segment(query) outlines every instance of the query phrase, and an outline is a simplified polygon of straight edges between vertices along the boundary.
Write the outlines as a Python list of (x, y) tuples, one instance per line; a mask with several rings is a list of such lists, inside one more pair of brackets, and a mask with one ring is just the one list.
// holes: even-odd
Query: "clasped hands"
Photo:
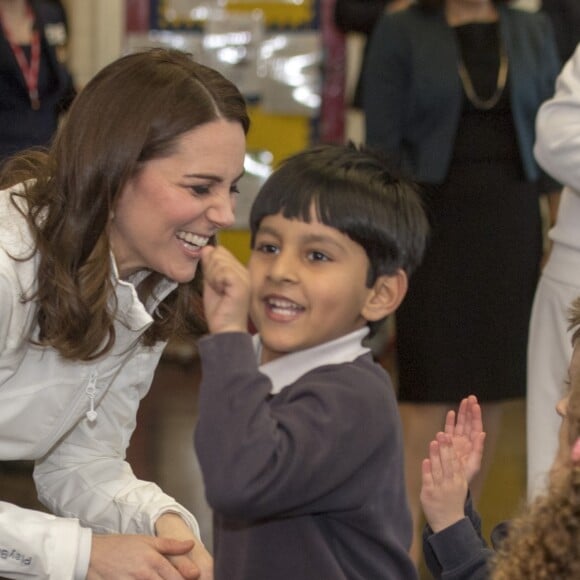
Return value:
[(159, 517), (156, 523), (156, 536), (136, 535), (93, 535), (92, 548), (87, 580), (213, 580), (213, 560), (201, 541), (194, 537), (190, 529), (178, 514), (166, 513)]

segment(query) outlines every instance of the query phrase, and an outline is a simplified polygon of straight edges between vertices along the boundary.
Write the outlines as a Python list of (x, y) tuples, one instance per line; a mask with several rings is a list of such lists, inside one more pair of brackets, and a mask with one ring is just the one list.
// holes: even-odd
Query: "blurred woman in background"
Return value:
[(30, 147), (48, 145), (55, 132), (60, 116), (68, 107), (75, 93), (73, 81), (66, 64), (66, 53), (68, 38), (68, 26), (65, 12), (60, 2), (53, 0), (0, 0), (0, 163), (11, 154)]
[[(526, 353), (529, 318), (543, 252), (539, 194), (558, 190), (558, 185), (543, 178), (533, 155), (535, 115), (541, 103), (552, 95), (560, 64), (551, 24), (545, 15), (511, 8), (499, 0), (421, 0), (406, 10), (381, 17), (370, 42), (364, 97), (367, 142), (391, 154), (395, 161), (423, 185), (423, 196), (433, 231), (423, 262), (410, 281), (409, 293), (396, 315), (400, 407), (405, 431), (407, 486), (417, 531), (421, 530), (419, 500), (421, 460), (432, 436), (442, 424), (449, 404), (473, 392), (482, 404), (488, 434), (486, 454), (479, 482), (472, 487), (477, 498), (499, 429), (503, 401), (524, 396), (526, 384)], [(414, 544), (414, 556), (418, 558), (419, 537)]]

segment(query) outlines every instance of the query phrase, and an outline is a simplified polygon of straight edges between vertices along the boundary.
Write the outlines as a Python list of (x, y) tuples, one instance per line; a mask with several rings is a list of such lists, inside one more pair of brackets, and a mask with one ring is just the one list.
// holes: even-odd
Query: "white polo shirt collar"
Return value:
[[(311, 348), (291, 353), (280, 358), (259, 366), (259, 370), (271, 380), (272, 384), (271, 394), (277, 394), (286, 387), (296, 382), (299, 378), (315, 368), (326, 365), (339, 364), (352, 361), (364, 354), (370, 352), (369, 348), (363, 346), (362, 342), (370, 330), (365, 327), (331, 341), (322, 344)], [(259, 335), (255, 334), (253, 338), (254, 349), (259, 363), (261, 355), (262, 345)]]

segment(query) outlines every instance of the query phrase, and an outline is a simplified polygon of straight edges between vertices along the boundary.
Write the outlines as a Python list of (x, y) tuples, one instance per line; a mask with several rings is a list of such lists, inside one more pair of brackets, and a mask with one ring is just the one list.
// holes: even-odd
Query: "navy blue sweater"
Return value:
[(199, 341), (202, 370), (199, 417), (195, 441), (209, 502), (215, 513), (215, 580), (413, 580), (417, 573), (408, 555), (412, 526), (404, 486), (402, 437), (395, 395), (386, 372), (366, 353), (352, 362), (317, 367), (275, 395), (270, 395), (271, 381), (259, 371), (250, 337), (241, 332), (208, 336)]

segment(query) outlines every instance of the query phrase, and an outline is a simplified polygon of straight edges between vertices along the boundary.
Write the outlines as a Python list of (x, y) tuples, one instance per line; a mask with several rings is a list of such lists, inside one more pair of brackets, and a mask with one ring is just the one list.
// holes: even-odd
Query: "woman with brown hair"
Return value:
[(6, 557), (0, 558), (0, 576), (65, 579), (98, 578), (212, 578), (211, 559), (203, 547), (195, 517), (153, 484), (137, 480), (124, 459), (141, 399), (146, 395), (163, 348), (171, 335), (197, 336), (204, 328), (198, 311), (200, 249), (213, 241), (217, 230), (232, 225), (238, 179), (242, 176), (248, 119), (244, 100), (236, 87), (215, 71), (198, 64), (184, 53), (159, 49), (122, 57), (98, 73), (76, 98), (51, 147), (46, 153), (24, 153), (7, 163), (1, 177), (4, 188), (0, 197), (0, 460), (35, 459), (34, 478), (41, 501), (59, 518), (0, 502), (0, 545)]
[(488, 429), (487, 459), (473, 494), (476, 498), (495, 446), (504, 401), (525, 396), (528, 324), (542, 256), (542, 239), (539, 193), (551, 193), (560, 187), (543, 176), (533, 156), (535, 114), (542, 102), (551, 96), (560, 66), (551, 25), (546, 15), (516, 9), (498, 0), (422, 0), (404, 11), (384, 16), (376, 27), (370, 43), (365, 92), (367, 142), (387, 152), (423, 186), (423, 198), (433, 229), (423, 262), (410, 281), (409, 292), (396, 317), (400, 407), (404, 425), (408, 492), (417, 525), (419, 521), (420, 460), (432, 435), (443, 421), (449, 404), (473, 392), (481, 402)]

